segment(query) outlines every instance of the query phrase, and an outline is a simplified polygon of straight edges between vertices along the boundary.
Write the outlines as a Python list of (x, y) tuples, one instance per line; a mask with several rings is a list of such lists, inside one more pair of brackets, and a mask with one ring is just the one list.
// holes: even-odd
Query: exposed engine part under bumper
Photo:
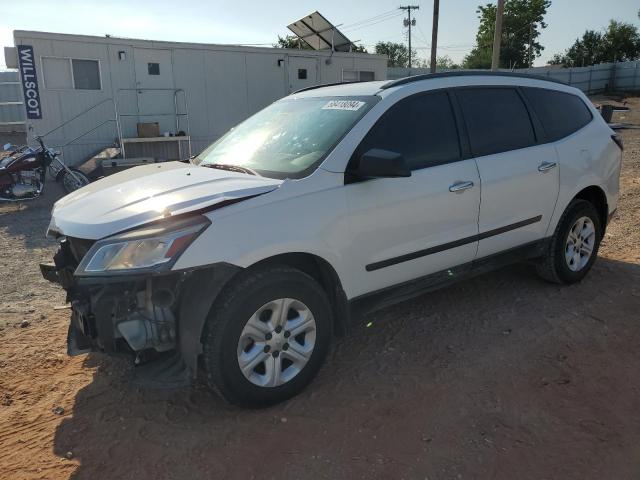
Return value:
[[(226, 263), (215, 264), (202, 269), (141, 276), (77, 277), (73, 275), (77, 262), (69, 251), (69, 245), (63, 241), (53, 264), (40, 264), (43, 278), (61, 285), (67, 292), (67, 301), (71, 303), (72, 314), (68, 337), (68, 354), (75, 355), (95, 351), (132, 354), (138, 361), (160, 356), (167, 366), (163, 368), (144, 368), (156, 376), (165, 374), (175, 378), (183, 377), (194, 378), (197, 372), (197, 359), (202, 352), (201, 335), (210, 308), (222, 288), (240, 268)], [(177, 374), (180, 363), (184, 373)]]

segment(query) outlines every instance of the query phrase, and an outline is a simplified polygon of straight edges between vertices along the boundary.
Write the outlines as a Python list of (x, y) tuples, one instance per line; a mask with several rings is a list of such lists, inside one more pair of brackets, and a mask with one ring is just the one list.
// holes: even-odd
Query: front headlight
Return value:
[(83, 258), (75, 273), (79, 276), (108, 275), (117, 274), (134, 274), (146, 271), (157, 271), (168, 270), (191, 243), (211, 222), (205, 217), (201, 216), (182, 220), (164, 222), (160, 224), (135, 230), (104, 239), (95, 243)]

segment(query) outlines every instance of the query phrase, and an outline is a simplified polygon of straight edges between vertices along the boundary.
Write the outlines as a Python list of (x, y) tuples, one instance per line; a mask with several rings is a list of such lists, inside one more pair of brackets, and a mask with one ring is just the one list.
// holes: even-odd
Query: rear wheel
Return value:
[(601, 239), (602, 231), (599, 216), (595, 208), (590, 202), (578, 199), (572, 201), (563, 214), (552, 238), (547, 252), (537, 265), (538, 274), (546, 280), (556, 283), (570, 284), (579, 281), (586, 276), (596, 259)]
[(79, 170), (71, 168), (72, 174), (68, 171), (65, 171), (62, 177), (61, 181), (64, 189), (66, 193), (70, 193), (89, 184), (90, 182), (89, 178), (85, 174)]
[(248, 407), (266, 406), (283, 401), (299, 393), (315, 376), (325, 359), (331, 339), (331, 310), (326, 294), (315, 280), (301, 271), (286, 267), (276, 267), (258, 272), (247, 272), (223, 291), (210, 312), (203, 337), (204, 351), (204, 362), (210, 386), (232, 403)]

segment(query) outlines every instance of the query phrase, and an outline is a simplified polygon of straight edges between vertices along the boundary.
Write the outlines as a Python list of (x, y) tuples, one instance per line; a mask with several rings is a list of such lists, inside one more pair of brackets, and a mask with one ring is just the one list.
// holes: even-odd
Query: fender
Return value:
[(206, 320), (213, 303), (223, 288), (232, 277), (239, 272), (242, 268), (226, 263), (220, 263), (204, 269), (196, 270), (190, 273), (183, 286), (183, 295), (180, 302), (178, 322), (178, 349), (186, 366), (189, 371), (191, 378), (195, 378), (197, 374), (197, 363), (199, 355), (203, 352), (201, 337)]

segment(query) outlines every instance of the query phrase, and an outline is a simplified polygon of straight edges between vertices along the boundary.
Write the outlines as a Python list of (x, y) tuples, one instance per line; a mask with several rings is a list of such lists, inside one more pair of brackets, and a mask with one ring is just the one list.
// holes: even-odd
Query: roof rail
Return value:
[(307, 87), (300, 89), (292, 93), (292, 94), (296, 94), (302, 92), (316, 89), (325, 87), (329, 87), (333, 86), (342, 85), (350, 83), (355, 83), (353, 82), (336, 82), (332, 83), (320, 84)]
[(406, 77), (391, 81), (385, 84), (380, 87), (382, 90), (402, 85), (419, 81), (440, 78), (467, 76), (485, 76), (508, 77), (513, 77), (533, 79), (568, 85), (568, 84), (562, 81), (538, 75), (524, 73), (495, 71), (473, 70), (465, 70), (461, 71), (454, 71), (435, 73), (423, 74)]

